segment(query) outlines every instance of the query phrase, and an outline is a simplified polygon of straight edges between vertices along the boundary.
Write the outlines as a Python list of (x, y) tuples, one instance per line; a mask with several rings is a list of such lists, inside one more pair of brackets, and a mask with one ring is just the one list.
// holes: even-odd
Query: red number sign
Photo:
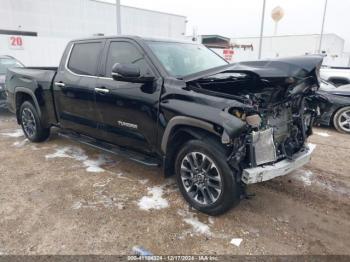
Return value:
[(224, 49), (223, 51), (224, 59), (230, 62), (231, 62), (234, 54), (234, 50), (230, 49)]
[(11, 49), (23, 49), (23, 40), (21, 36), (11, 36), (9, 39), (9, 44)]

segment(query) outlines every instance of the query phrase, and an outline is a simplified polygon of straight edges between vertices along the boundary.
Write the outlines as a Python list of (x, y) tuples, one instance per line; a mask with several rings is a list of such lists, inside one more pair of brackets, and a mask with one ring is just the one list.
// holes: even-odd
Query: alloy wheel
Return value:
[(183, 159), (181, 163), (181, 169), (180, 171), (182, 183), (185, 189), (188, 196), (195, 201), (200, 204), (205, 205), (209, 205), (215, 203), (219, 198), (221, 194), (223, 186), (222, 182), (222, 178), (220, 172), (218, 168), (212, 159), (208, 156), (200, 152), (189, 152)]
[(339, 127), (342, 129), (346, 132), (350, 132), (350, 110), (346, 110), (348, 111), (345, 111), (339, 116), (338, 121)]
[(34, 116), (34, 115), (30, 109), (28, 108), (24, 108), (22, 112), (21, 118), (23, 126), (24, 132), (25, 132), (27, 136), (32, 137), (35, 135), (36, 131), (36, 122)]

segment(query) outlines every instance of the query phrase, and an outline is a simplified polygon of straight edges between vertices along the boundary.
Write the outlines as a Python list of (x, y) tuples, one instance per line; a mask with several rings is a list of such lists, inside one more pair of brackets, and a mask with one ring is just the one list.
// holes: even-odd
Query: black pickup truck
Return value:
[(264, 181), (286, 174), (309, 162), (314, 146), (307, 143), (307, 139), (312, 133), (312, 126), (317, 113), (315, 101), (315, 94), (319, 87), (319, 71), (322, 61), (321, 57), (310, 56), (264, 61), (230, 64), (204, 46), (192, 43), (122, 36), (76, 40), (68, 44), (58, 68), (16, 68), (8, 70), (6, 82), (8, 108), (14, 112), (28, 139), (34, 142), (40, 142), (47, 139), (53, 126), (61, 128), (65, 134), (82, 142), (129, 158), (148, 165), (161, 165), (167, 177), (175, 174), (181, 192), (190, 205), (203, 212), (213, 215), (221, 214), (238, 203), (245, 194), (246, 185)]

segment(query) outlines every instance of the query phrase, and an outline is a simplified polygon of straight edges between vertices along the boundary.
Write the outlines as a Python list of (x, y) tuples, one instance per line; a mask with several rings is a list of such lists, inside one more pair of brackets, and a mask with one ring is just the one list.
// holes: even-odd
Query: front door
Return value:
[(157, 130), (156, 128), (157, 124), (158, 106), (161, 85), (159, 79), (147, 84), (117, 81), (113, 80), (111, 74), (113, 65), (117, 63), (126, 63), (138, 65), (142, 74), (156, 76), (155, 69), (144, 55), (140, 47), (135, 43), (131, 41), (112, 40), (107, 42), (103, 60), (105, 65), (103, 69), (103, 76), (98, 79), (97, 87), (102, 91), (96, 93), (96, 106), (101, 117), (101, 124), (99, 127), (103, 134), (106, 141), (147, 153), (152, 153), (154, 148), (150, 145), (156, 145)]
[(93, 41), (89, 42), (78, 42), (69, 47), (69, 52), (67, 55), (67, 63), (61, 65), (56, 77), (54, 85), (54, 95), (60, 122), (63, 128), (71, 129), (77, 132), (99, 138), (99, 133), (97, 130), (98, 123), (100, 118), (96, 109), (95, 100), (95, 89), (97, 82), (97, 72), (103, 49), (104, 41)]

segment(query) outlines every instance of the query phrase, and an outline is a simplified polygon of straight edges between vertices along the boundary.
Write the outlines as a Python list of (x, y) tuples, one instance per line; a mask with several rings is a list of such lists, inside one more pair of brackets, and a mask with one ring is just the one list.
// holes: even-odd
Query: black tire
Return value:
[[(350, 134), (350, 106), (339, 109), (337, 112), (336, 112), (333, 118), (333, 124), (334, 126), (339, 132), (344, 133)], [(346, 124), (341, 124), (344, 123)]]
[(21, 105), (20, 110), (20, 120), (23, 131), (26, 137), (32, 142), (41, 142), (46, 140), (50, 135), (50, 128), (44, 128), (41, 123), (39, 115), (36, 109), (33, 104), (28, 101), (26, 101)]
[[(175, 170), (177, 182), (182, 195), (189, 204), (196, 209), (204, 213), (211, 215), (220, 215), (239, 203), (241, 194), (241, 187), (237, 181), (234, 173), (226, 161), (227, 155), (222, 145), (214, 139), (208, 138), (203, 140), (192, 140), (185, 143), (179, 151), (176, 158), (175, 165)], [(204, 162), (210, 163), (211, 160), (214, 163), (215, 169), (213, 169), (205, 174), (201, 173), (201, 180), (205, 177), (209, 177), (209, 182), (201, 182), (197, 189), (193, 179), (194, 176), (196, 181), (198, 181), (198, 171), (194, 172), (188, 172), (187, 166), (191, 166), (189, 160), (192, 155), (191, 152), (197, 152), (197, 162), (200, 162), (202, 157), (202, 162), (199, 166)], [(221, 192), (218, 195), (218, 190), (208, 189), (208, 183), (212, 184), (214, 182), (221, 188)], [(211, 181), (212, 176), (218, 180), (219, 175), (222, 182)], [(213, 202), (213, 198), (218, 198)], [(213, 172), (210, 176), (209, 172)], [(208, 195), (210, 191), (211, 197)], [(206, 200), (211, 200), (203, 203)], [(198, 192), (202, 190), (205, 192)], [(185, 170), (183, 167), (186, 165)], [(192, 178), (187, 178), (189, 176)]]

